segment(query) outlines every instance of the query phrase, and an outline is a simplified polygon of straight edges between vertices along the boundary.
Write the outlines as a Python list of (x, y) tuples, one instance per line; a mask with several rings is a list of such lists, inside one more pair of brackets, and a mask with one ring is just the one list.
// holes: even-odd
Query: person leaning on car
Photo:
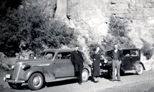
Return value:
[(82, 75), (83, 65), (84, 59), (81, 51), (79, 51), (79, 46), (76, 46), (76, 48), (71, 54), (71, 60), (74, 66), (75, 70), (75, 76), (78, 76), (79, 78), (79, 84), (83, 83), (82, 82)]
[[(116, 81), (116, 77), (117, 77), (117, 81), (121, 81), (120, 78), (120, 71), (121, 57), (120, 50), (118, 49), (118, 45), (116, 44), (114, 44), (114, 49), (112, 51), (112, 60), (113, 58), (112, 63), (112, 71), (113, 69), (112, 74), (112, 81)], [(115, 71), (117, 71), (117, 74), (115, 74)]]

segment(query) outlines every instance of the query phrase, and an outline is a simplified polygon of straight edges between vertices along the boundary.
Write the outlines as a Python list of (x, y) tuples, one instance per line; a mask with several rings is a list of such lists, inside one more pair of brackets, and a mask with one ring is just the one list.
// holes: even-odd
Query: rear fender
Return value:
[(84, 67), (83, 69), (86, 69), (88, 72), (90, 77), (91, 75), (91, 69), (87, 64), (83, 63)]
[(141, 62), (140, 61), (141, 66), (142, 64), (143, 70), (147, 70), (146, 69), (143, 63)]
[(134, 65), (135, 67), (137, 64), (141, 64), (143, 68), (143, 70), (145, 70), (145, 66), (144, 65), (141, 61), (137, 61)]

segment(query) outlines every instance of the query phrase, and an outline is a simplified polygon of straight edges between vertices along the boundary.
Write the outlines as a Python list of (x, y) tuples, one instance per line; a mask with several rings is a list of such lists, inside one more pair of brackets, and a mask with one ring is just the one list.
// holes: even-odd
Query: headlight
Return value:
[(30, 68), (32, 66), (25, 64), (23, 64), (22, 67), (23, 70), (26, 70)]
[(104, 63), (107, 63), (109, 61), (106, 59), (104, 59)]
[(12, 64), (11, 69), (14, 69), (15, 65), (13, 65)]

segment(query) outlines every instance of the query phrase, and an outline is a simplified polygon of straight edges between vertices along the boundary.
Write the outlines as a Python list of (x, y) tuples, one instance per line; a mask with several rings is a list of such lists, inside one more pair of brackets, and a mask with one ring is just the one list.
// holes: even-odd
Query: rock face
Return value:
[(40, 0), (42, 1), (38, 0), (33, 1), (29, 0), (25, 0), (27, 6), (30, 4), (42, 9), (42, 11), (58, 20), (65, 22), (72, 28), (74, 28), (80, 35), (79, 39), (86, 38), (86, 41), (88, 38), (88, 43), (92, 43), (94, 42), (99, 43), (102, 39), (102, 37), (106, 36), (108, 33), (108, 26), (111, 14), (119, 17), (120, 18), (124, 18), (128, 19), (129, 23), (129, 29), (131, 30), (129, 34), (128, 34), (131, 39), (136, 46), (137, 47), (141, 48), (143, 44), (143, 42), (139, 39), (141, 38), (148, 42), (151, 46), (154, 44), (153, 40), (154, 30), (154, 0)]
[[(83, 36), (88, 37), (93, 40), (94, 38), (95, 40), (93, 41), (99, 42), (99, 39), (108, 33), (108, 25), (110, 16), (113, 15), (117, 16), (121, 18), (127, 18), (130, 22), (129, 21), (129, 26), (131, 31), (129, 34), (130, 38), (134, 41), (133, 42), (136, 46), (137, 47), (141, 48), (142, 46), (142, 41), (139, 39), (141, 38), (145, 40), (152, 45), (153, 43), (153, 37), (152, 37), (154, 34), (154, 16), (154, 0), (68, 0), (67, 14), (71, 17), (71, 22), (72, 20), (74, 24), (77, 29), (83, 32), (81, 32)], [(135, 37), (133, 36), (136, 35)]]
[(110, 19), (110, 16), (113, 15), (123, 19), (123, 18), (128, 20), (128, 28), (130, 31), (128, 35), (133, 43), (136, 47), (141, 48), (144, 46), (144, 42), (146, 42), (149, 44), (149, 48), (153, 48), (154, 44), (154, 0), (34, 0), (36, 1), (29, 0), (25, 0), (26, 4), (29, 5), (29, 4), (36, 5), (44, 11), (45, 13), (54, 18), (64, 22), (70, 27), (76, 30), (74, 31), (77, 32), (78, 36), (77, 41), (78, 39), (78, 43), (82, 45), (87, 52), (87, 44), (93, 43), (97, 43), (100, 44), (103, 37), (107, 36), (108, 32), (108, 27)]
[[(153, 49), (154, 43), (154, 0), (68, 0), (67, 15), (69, 15), (71, 19), (70, 21), (72, 21), (75, 26), (74, 26), (80, 34), (80, 37), (79, 42), (85, 38), (87, 38), (90, 44), (95, 42), (98, 43), (103, 39), (100, 38), (102, 38), (108, 34), (108, 27), (110, 16), (112, 15), (116, 16), (120, 18), (124, 18), (128, 20), (128, 29), (131, 31), (127, 34), (130, 38), (130, 39), (137, 48), (141, 48), (143, 47), (145, 43), (144, 42), (148, 43), (148, 48)], [(154, 65), (153, 60), (153, 58), (151, 58), (148, 62), (145, 60), (148, 70), (152, 69), (153, 65)], [(83, 45), (84, 41), (83, 40), (81, 44)], [(144, 57), (143, 55), (142, 59)]]

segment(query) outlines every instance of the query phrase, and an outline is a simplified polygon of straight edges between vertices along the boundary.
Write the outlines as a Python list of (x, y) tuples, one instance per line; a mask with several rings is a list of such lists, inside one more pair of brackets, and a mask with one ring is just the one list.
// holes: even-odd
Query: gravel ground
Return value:
[[(113, 88), (108, 88), (104, 90), (103, 90), (103, 92), (114, 92), (112, 91), (117, 92), (154, 92), (154, 78), (153, 80), (143, 81), (132, 83), (128, 85), (119, 86), (111, 87)], [(96, 92), (102, 92), (102, 91), (102, 90), (98, 91)]]
[[(153, 88), (154, 82), (154, 71), (144, 71), (142, 75), (129, 74), (124, 76), (121, 76), (122, 82), (118, 82), (118, 81), (113, 82), (111, 81), (107, 78), (101, 77), (103, 78), (97, 78), (99, 79), (99, 83), (94, 83), (91, 81), (86, 82), (81, 85), (80, 86), (77, 82), (77, 80), (68, 80), (60, 82), (57, 82), (49, 83), (43, 88), (39, 90), (33, 91), (34, 92), (154, 92)], [(26, 86), (24, 86), (20, 89), (12, 89), (7, 85), (8, 84), (3, 82), (0, 84), (4, 83), (3, 87), (4, 88), (0, 89), (0, 92), (33, 92)]]

